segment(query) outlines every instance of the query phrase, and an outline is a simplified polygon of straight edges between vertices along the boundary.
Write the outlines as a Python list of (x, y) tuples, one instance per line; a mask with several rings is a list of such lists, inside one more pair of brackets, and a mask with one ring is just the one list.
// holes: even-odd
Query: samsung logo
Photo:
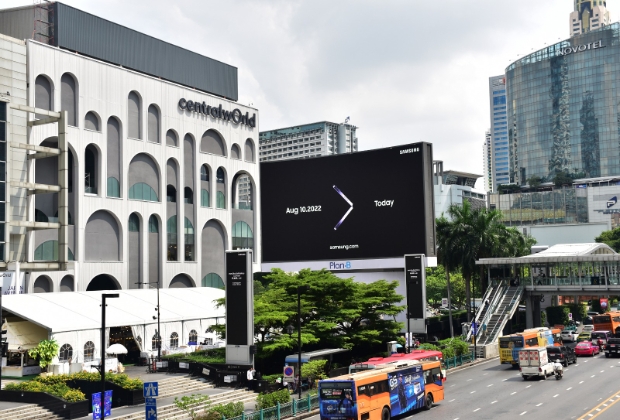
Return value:
[(419, 148), (417, 146), (416, 148), (412, 148), (408, 149), (400, 150), (400, 154), (405, 154), (410, 153), (419, 152)]
[(567, 55), (592, 49), (597, 49), (606, 47), (602, 45), (602, 40), (599, 40), (599, 41), (577, 46), (572, 47), (562, 48), (560, 52), (560, 55)]
[(191, 100), (186, 100), (185, 98), (181, 98), (178, 103), (180, 109), (200, 114), (209, 115), (214, 118), (221, 119), (227, 121), (231, 121), (235, 124), (243, 124), (253, 128), (256, 126), (256, 115), (254, 114), (250, 117), (247, 111), (244, 116), (241, 111), (236, 108), (231, 111), (223, 110), (221, 104), (217, 107), (212, 107), (204, 102), (195, 102)]

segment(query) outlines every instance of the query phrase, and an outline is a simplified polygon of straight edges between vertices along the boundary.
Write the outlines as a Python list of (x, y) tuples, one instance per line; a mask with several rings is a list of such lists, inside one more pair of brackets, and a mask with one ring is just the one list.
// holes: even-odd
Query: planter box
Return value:
[(2, 390), (0, 393), (0, 401), (7, 402), (13, 402), (33, 404), (39, 405), (59, 416), (65, 419), (73, 419), (88, 416), (91, 403), (87, 400), (78, 402), (70, 403), (49, 394), (41, 392), (15, 391), (8, 391)]
[[(113, 383), (106, 381), (106, 390), (112, 390), (112, 408), (116, 408), (126, 406), (142, 404), (145, 402), (142, 389), (136, 390), (127, 390)], [(101, 392), (101, 382), (95, 382), (84, 380), (71, 380), (66, 382), (68, 386), (75, 389), (80, 389), (85, 394), (88, 401), (92, 401), (92, 394), (95, 393)], [(89, 412), (92, 412), (92, 408), (89, 403)]]

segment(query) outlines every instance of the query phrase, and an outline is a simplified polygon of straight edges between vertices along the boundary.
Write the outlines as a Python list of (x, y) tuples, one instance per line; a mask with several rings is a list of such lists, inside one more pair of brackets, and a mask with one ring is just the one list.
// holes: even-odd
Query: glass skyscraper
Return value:
[[(540, 177), (543, 182), (552, 181), (557, 174), (564, 172), (574, 179), (620, 175), (620, 24), (614, 23), (601, 29), (578, 35), (524, 57), (513, 63), (506, 69), (507, 111), (507, 146), (509, 166), (509, 182), (525, 186), (532, 177)], [(495, 155), (496, 162), (494, 170), (497, 177), (500, 171)], [(497, 95), (497, 105), (501, 105), (501, 96)], [(496, 98), (493, 93), (493, 115)]]
[(489, 78), (490, 118), (491, 127), (490, 132), (491, 153), (490, 160), (491, 184), (490, 189), (496, 192), (498, 185), (509, 184), (509, 162), (507, 124), (507, 112), (506, 105), (507, 101), (506, 88), (506, 79), (504, 75)]

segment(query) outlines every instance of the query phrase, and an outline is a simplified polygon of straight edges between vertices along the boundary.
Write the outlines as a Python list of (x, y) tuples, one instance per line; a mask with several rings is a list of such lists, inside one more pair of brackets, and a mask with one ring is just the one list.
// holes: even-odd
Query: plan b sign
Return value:
[(564, 56), (593, 49), (597, 49), (607, 47), (604, 45), (602, 45), (602, 40), (582, 45), (562, 48), (559, 54)]

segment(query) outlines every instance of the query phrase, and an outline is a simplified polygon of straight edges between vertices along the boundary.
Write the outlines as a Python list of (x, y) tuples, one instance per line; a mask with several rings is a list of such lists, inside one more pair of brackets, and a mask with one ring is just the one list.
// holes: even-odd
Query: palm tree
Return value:
[(452, 239), (452, 223), (442, 215), (439, 219), (436, 220), (436, 233), (438, 249), (438, 257), (439, 263), (443, 265), (446, 277), (447, 289), (449, 320), (451, 338), (454, 337), (452, 310), (450, 276), (450, 271), (456, 269), (458, 266), (458, 260), (454, 257), (458, 254), (451, 247), (454, 242)]

